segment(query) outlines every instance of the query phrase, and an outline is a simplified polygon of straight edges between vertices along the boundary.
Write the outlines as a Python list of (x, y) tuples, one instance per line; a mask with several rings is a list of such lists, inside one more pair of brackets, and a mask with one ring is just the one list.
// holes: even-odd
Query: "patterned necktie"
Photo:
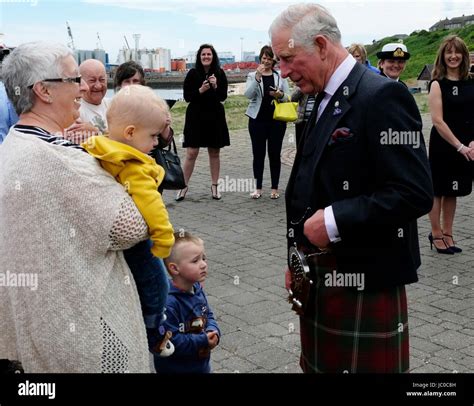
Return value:
[(323, 90), (316, 96), (315, 101), (313, 108), (312, 114), (305, 127), (303, 136), (302, 137), (302, 141), (304, 141), (299, 143), (303, 145), (308, 135), (313, 128), (315, 126), (318, 114), (318, 110), (320, 105), (326, 94)]

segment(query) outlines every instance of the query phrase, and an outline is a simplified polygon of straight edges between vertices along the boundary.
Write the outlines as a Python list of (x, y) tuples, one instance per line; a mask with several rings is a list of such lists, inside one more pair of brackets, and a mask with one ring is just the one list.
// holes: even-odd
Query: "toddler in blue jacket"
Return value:
[(171, 276), (170, 287), (166, 305), (166, 319), (163, 324), (166, 330), (172, 331), (171, 341), (174, 345), (175, 350), (173, 354), (166, 358), (155, 356), (154, 360), (157, 373), (210, 373), (210, 352), (218, 345), (221, 334), (201, 284), (205, 280), (208, 270), (203, 241), (187, 232), (177, 232), (171, 254), (165, 261), (168, 271)]

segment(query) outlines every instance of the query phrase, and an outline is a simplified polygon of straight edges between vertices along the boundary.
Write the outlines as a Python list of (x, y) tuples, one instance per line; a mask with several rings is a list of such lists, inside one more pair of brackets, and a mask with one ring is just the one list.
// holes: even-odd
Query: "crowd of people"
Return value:
[[(120, 65), (114, 74), (115, 97), (107, 99), (107, 76), (104, 64), (91, 58), (78, 66), (70, 49), (62, 45), (38, 42), (18, 45), (1, 65), (0, 108), (0, 270), (41, 274), (42, 286), (38, 291), (11, 289), (0, 295), (0, 358), (20, 363), (26, 372), (150, 372), (148, 352), (153, 354), (156, 373), (210, 373), (210, 353), (220, 342), (221, 332), (201, 285), (209, 274), (203, 240), (187, 232), (175, 232), (160, 192), (165, 170), (149, 155), (174, 137), (169, 105), (146, 86), (144, 69), (133, 60)], [(300, 305), (301, 367), (304, 372), (405, 372), (409, 370), (408, 310), (405, 286), (417, 281), (421, 263), (416, 219), (429, 213), (432, 230), (427, 239), (438, 253), (453, 255), (463, 252), (455, 243), (453, 228), (457, 197), (472, 193), (474, 149), (474, 82), (469, 76), (469, 51), (460, 36), (445, 37), (437, 53), (428, 97), (432, 123), (428, 155), (423, 138), (406, 142), (384, 143), (381, 136), (392, 130), (414, 135), (422, 133), (421, 114), (405, 83), (399, 80), (411, 55), (404, 43), (387, 43), (378, 53), (378, 68), (371, 66), (362, 43), (344, 47), (336, 20), (325, 8), (314, 3), (289, 6), (270, 25), (271, 45), (261, 47), (257, 70), (248, 74), (245, 91), (256, 190), (249, 197), (262, 198), (265, 157), (268, 149), (271, 183), (270, 199), (280, 198), (281, 151), (287, 124), (274, 118), (275, 103), (298, 102), (298, 118), (295, 124), (297, 151), (285, 196), (288, 246), (307, 260), (313, 282), (334, 270), (345, 275), (363, 275), (364, 290), (313, 283), (309, 295)], [(183, 169), (186, 187), (176, 194), (177, 202), (185, 200), (200, 148), (208, 148), (211, 198), (219, 201), (220, 149), (231, 145), (224, 104), (228, 91), (227, 79), (213, 45), (206, 43), (198, 48), (195, 67), (187, 73), (183, 87), (186, 108)], [(286, 271), (286, 288), (295, 291), (295, 271), (290, 264)], [(295, 85), (291, 94), (288, 79)], [(34, 226), (40, 218), (43, 227)]]

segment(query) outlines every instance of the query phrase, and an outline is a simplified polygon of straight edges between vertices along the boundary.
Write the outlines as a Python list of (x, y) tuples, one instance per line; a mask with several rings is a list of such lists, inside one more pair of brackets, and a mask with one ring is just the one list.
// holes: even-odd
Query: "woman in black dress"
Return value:
[[(472, 160), (474, 156), (474, 83), (469, 77), (469, 52), (463, 40), (457, 36), (451, 35), (443, 41), (438, 51), (432, 75), (432, 81), (430, 85), (429, 103), (433, 124), (430, 140), (429, 155), (435, 194), (433, 208), (429, 215), (431, 223), (432, 231), (429, 236), (430, 244), (435, 246), (439, 253), (452, 254), (463, 251), (455, 245), (453, 238), (453, 225), (457, 196), (465, 196), (470, 194), (472, 190)], [(443, 224), (441, 227), (441, 214), (443, 219)]]
[[(211, 179), (211, 191), (213, 199), (219, 200), (221, 196), (217, 188), (220, 168), (220, 148), (230, 145), (229, 136), (224, 107), (222, 103), (227, 97), (228, 83), (224, 71), (220, 68), (218, 56), (213, 46), (208, 44), (202, 44), (199, 49), (196, 56), (196, 67), (190, 70), (185, 79), (183, 92), (184, 98), (189, 104), (186, 111), (183, 146), (186, 150), (186, 155), (183, 167), (184, 176), (187, 185), (194, 169), (195, 163), (200, 147), (207, 147), (209, 156)], [(177, 193), (176, 201), (183, 200), (188, 190), (188, 186)]]

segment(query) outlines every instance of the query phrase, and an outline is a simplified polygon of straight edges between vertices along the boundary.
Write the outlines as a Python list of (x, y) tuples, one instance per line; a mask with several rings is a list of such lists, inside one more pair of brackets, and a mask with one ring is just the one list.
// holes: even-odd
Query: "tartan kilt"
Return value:
[(406, 292), (404, 286), (395, 287), (378, 292), (359, 291), (355, 288), (324, 286), (324, 274), (333, 272), (334, 268), (316, 265), (318, 280), (304, 316), (300, 316), (301, 348), (300, 365), (304, 373), (394, 373), (409, 372), (409, 339)]

